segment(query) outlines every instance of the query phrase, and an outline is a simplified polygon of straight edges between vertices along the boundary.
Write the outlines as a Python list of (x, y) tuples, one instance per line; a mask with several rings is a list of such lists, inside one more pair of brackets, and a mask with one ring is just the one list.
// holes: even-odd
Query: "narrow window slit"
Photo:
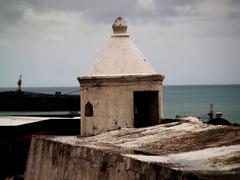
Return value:
[(86, 102), (88, 103), (85, 105), (85, 116), (88, 117), (92, 117), (93, 115), (93, 107), (91, 103), (90, 102)]

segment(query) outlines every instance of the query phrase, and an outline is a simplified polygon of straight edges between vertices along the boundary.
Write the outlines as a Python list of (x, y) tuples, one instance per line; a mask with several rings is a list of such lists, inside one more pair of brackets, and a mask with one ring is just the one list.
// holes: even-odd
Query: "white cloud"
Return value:
[(154, 0), (135, 0), (137, 1), (137, 5), (141, 8), (148, 10), (155, 10), (155, 5), (154, 7), (155, 3), (154, 5)]

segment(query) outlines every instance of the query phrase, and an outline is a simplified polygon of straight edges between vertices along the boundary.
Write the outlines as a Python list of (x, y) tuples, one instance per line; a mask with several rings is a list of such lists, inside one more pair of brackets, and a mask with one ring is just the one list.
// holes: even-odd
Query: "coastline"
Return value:
[[(228, 120), (232, 123), (240, 123), (240, 85), (236, 85), (230, 84), (231, 85), (226, 85), (220, 84), (222, 85), (168, 85), (163, 86), (163, 94), (164, 114), (164, 118), (174, 118), (178, 115), (183, 116), (189, 116), (202, 117), (203, 121), (208, 121), (203, 117), (209, 112), (209, 108), (210, 104), (213, 104), (213, 108), (215, 112), (223, 112), (223, 118)], [(27, 91), (56, 94), (54, 93), (61, 90), (62, 94), (77, 91), (79, 90), (79, 87), (32, 87), (28, 88), (26, 87), (22, 90)], [(0, 92), (4, 90), (16, 90), (16, 88), (0, 88)], [(5, 112), (5, 113), (0, 111), (0, 115), (9, 115)], [(81, 93), (76, 92), (72, 94), (78, 95)], [(9, 114), (10, 115), (14, 115), (14, 112)], [(29, 112), (31, 114), (37, 114), (33, 113)]]

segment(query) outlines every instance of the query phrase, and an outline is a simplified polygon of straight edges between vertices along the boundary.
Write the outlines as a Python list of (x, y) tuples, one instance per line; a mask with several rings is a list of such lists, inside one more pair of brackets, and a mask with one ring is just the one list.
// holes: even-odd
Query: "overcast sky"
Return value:
[(84, 75), (96, 58), (101, 49), (105, 46), (112, 33), (112, 24), (118, 16), (122, 16), (127, 22), (130, 36), (137, 46), (149, 60), (157, 72), (165, 74), (164, 85), (199, 84), (240, 84), (240, 0), (140, 0), (121, 0), (115, 1), (109, 0), (6, 0), (0, 0), (0, 87), (15, 87), (20, 74), (23, 74), (23, 87), (48, 86), (79, 86), (78, 82), (76, 77)]

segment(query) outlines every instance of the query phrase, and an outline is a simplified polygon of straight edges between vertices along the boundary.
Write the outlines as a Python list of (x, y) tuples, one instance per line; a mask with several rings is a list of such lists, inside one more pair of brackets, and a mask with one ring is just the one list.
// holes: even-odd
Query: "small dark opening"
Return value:
[(88, 103), (85, 105), (85, 115), (86, 117), (90, 117), (93, 116), (93, 107), (91, 103), (90, 102), (86, 102)]
[(145, 127), (159, 124), (159, 114), (158, 91), (137, 91), (135, 92), (134, 93), (134, 127), (138, 128), (139, 127)]

